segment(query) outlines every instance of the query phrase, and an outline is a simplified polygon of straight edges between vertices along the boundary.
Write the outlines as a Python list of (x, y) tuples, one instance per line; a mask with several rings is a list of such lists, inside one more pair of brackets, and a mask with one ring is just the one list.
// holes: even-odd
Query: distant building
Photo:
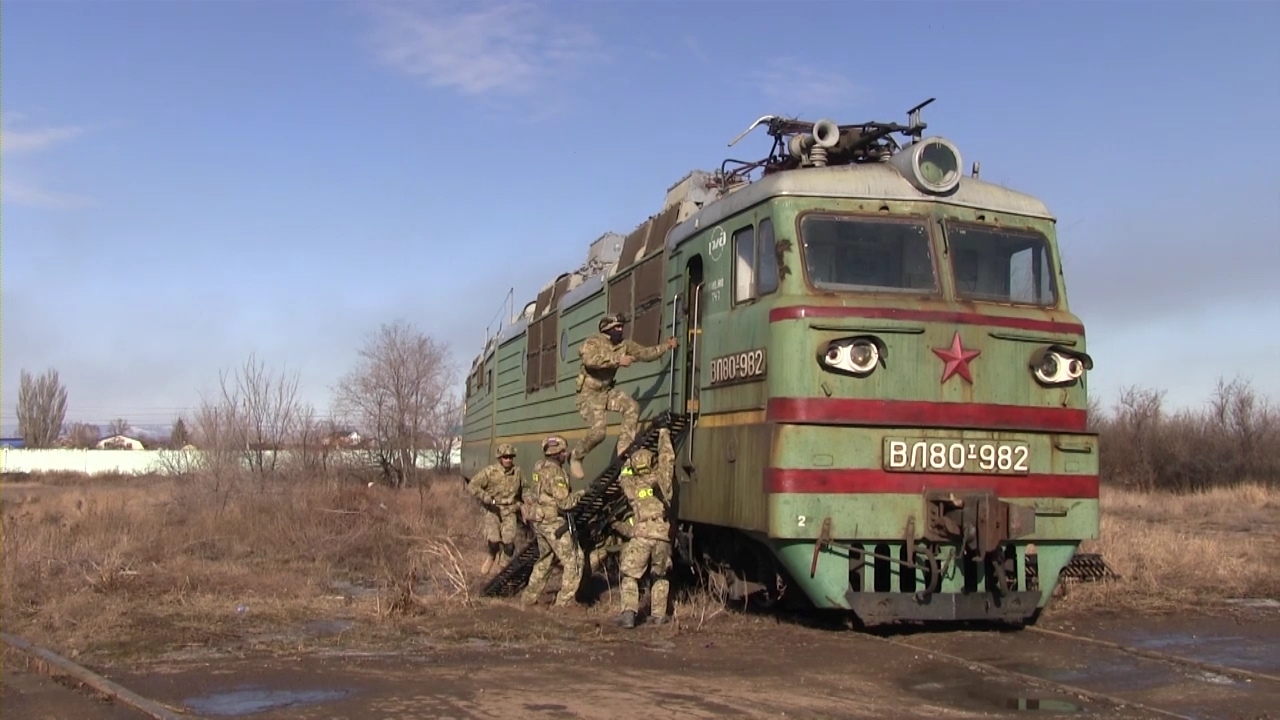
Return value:
[(121, 435), (115, 435), (101, 440), (94, 446), (98, 449), (145, 450), (144, 444), (140, 440)]
[(357, 431), (337, 431), (322, 439), (322, 445), (326, 447), (331, 447), (351, 449), (367, 447), (369, 443)]

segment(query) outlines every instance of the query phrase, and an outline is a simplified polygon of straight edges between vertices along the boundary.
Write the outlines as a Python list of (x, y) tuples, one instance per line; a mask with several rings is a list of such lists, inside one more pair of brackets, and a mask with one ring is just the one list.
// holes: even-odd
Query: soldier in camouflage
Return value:
[(672, 479), (675, 455), (668, 430), (664, 427), (660, 432), (657, 462), (655, 466), (652, 452), (647, 449), (637, 450), (630, 458), (619, 480), (633, 513), (634, 527), (620, 560), (623, 611), (617, 621), (624, 628), (634, 628), (639, 607), (639, 580), (648, 569), (652, 582), (650, 596), (650, 623), (659, 624), (669, 623), (668, 603), (669, 581), (665, 577), (671, 566), (672, 545), (671, 540), (670, 509), (673, 498)]
[(579, 479), (585, 475), (580, 461), (605, 439), (607, 426), (606, 411), (620, 412), (622, 420), (617, 449), (619, 455), (629, 447), (637, 432), (639, 420), (639, 405), (633, 398), (615, 387), (617, 368), (629, 366), (634, 360), (649, 362), (657, 360), (668, 350), (677, 347), (677, 340), (672, 336), (665, 344), (647, 347), (623, 338), (624, 321), (620, 315), (606, 315), (598, 324), (599, 333), (588, 337), (578, 349), (582, 361), (577, 380), (577, 409), (590, 426), (589, 432), (575, 447), (571, 455), (570, 472)]
[(532, 473), (531, 491), (524, 506), (524, 516), (532, 525), (537, 536), (540, 555), (531, 572), (528, 583), (522, 595), (524, 602), (534, 604), (545, 585), (554, 560), (558, 560), (563, 569), (562, 584), (553, 606), (562, 607), (571, 605), (582, 579), (583, 561), (582, 553), (563, 513), (575, 506), (586, 490), (571, 492), (568, 479), (562, 467), (567, 453), (567, 444), (560, 436), (546, 438), (543, 444), (544, 458), (538, 462)]
[(500, 570), (514, 555), (514, 545), (518, 531), (518, 511), (521, 500), (523, 481), (521, 470), (513, 464), (516, 453), (514, 446), (505, 443), (499, 445), (495, 453), (498, 462), (487, 466), (471, 479), (467, 486), (468, 491), (480, 501), (485, 509), (484, 532), (488, 547), (488, 556), (480, 571), (481, 575)]
[(588, 558), (588, 575), (594, 575), (602, 571), (605, 560), (610, 553), (620, 551), (631, 537), (634, 524), (634, 516), (629, 511), (625, 518), (616, 521), (611, 524), (611, 531), (606, 539), (599, 544), (593, 549)]

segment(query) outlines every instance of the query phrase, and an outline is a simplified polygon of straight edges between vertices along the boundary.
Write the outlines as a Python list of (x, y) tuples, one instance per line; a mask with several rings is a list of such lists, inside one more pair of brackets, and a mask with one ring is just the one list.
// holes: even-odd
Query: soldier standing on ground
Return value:
[(582, 578), (583, 564), (582, 552), (562, 512), (573, 508), (586, 490), (571, 492), (568, 479), (562, 466), (567, 454), (567, 444), (560, 436), (546, 438), (543, 444), (544, 458), (538, 462), (532, 473), (531, 493), (525, 504), (525, 519), (531, 522), (537, 535), (540, 555), (531, 572), (527, 586), (522, 595), (525, 604), (535, 604), (545, 585), (554, 560), (558, 560), (563, 569), (561, 585), (554, 607), (565, 607), (572, 604)]
[(577, 409), (590, 426), (588, 434), (576, 445), (571, 456), (570, 470), (574, 477), (580, 479), (585, 475), (580, 461), (593, 449), (603, 441), (606, 435), (607, 410), (622, 414), (622, 421), (616, 453), (620, 454), (630, 446), (638, 430), (639, 406), (633, 398), (615, 387), (615, 377), (618, 368), (628, 366), (635, 360), (650, 362), (658, 359), (668, 350), (677, 347), (677, 340), (672, 336), (665, 344), (647, 347), (623, 338), (624, 319), (617, 315), (606, 315), (598, 324), (599, 333), (588, 337), (579, 348), (581, 366), (577, 380)]
[(637, 450), (631, 457), (619, 480), (633, 513), (634, 525), (630, 539), (623, 549), (620, 562), (623, 611), (617, 621), (623, 627), (633, 629), (639, 608), (639, 581), (647, 569), (651, 575), (650, 622), (656, 624), (669, 623), (668, 603), (669, 583), (666, 576), (671, 566), (672, 545), (671, 541), (670, 510), (673, 497), (672, 479), (675, 455), (668, 430), (664, 427), (660, 432), (657, 462), (655, 467), (652, 452), (647, 449)]
[(497, 571), (512, 559), (518, 526), (517, 513), (521, 499), (523, 479), (520, 469), (514, 465), (516, 450), (511, 444), (499, 444), (496, 453), (497, 463), (487, 466), (471, 479), (467, 486), (468, 491), (481, 502), (485, 510), (484, 531), (488, 546), (488, 556), (480, 572), (482, 576), (491, 570)]

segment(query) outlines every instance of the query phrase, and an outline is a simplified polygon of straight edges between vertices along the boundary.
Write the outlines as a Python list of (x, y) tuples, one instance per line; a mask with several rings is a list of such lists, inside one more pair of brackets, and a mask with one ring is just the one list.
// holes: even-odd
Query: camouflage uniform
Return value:
[(667, 608), (669, 585), (666, 575), (671, 566), (672, 549), (669, 518), (673, 492), (672, 480), (675, 455), (668, 430), (664, 428), (660, 432), (657, 464), (653, 465), (653, 453), (646, 449), (638, 450), (630, 459), (620, 478), (622, 489), (632, 509), (635, 522), (631, 538), (623, 550), (620, 562), (623, 611), (618, 621), (624, 627), (634, 627), (636, 614), (639, 610), (639, 580), (647, 569), (651, 574), (650, 613), (652, 622), (662, 624), (670, 620)]
[[(486, 512), (483, 528), (488, 546), (488, 556), (481, 570), (482, 575), (499, 568), (509, 562), (514, 552), (514, 544), (519, 531), (517, 515), (522, 493), (523, 477), (520, 469), (513, 463), (517, 452), (511, 444), (500, 444), (495, 454), (499, 462), (486, 467), (471, 479), (467, 486), (468, 491), (482, 503)], [(511, 459), (511, 467), (503, 467), (502, 459)]]
[(576, 386), (577, 396), (576, 405), (580, 415), (591, 425), (588, 433), (575, 447), (571, 455), (571, 473), (578, 478), (584, 477), (580, 461), (606, 438), (607, 411), (618, 412), (623, 416), (616, 450), (619, 455), (630, 446), (638, 430), (639, 406), (633, 398), (615, 387), (615, 377), (624, 357), (645, 362), (656, 361), (676, 345), (674, 337), (665, 344), (648, 347), (620, 338), (624, 323), (620, 316), (606, 316), (598, 324), (600, 332), (587, 338), (579, 348), (581, 363)]
[[(534, 604), (545, 585), (554, 560), (558, 560), (563, 568), (561, 587), (554, 604), (558, 607), (571, 605), (582, 578), (583, 557), (573, 533), (566, 528), (567, 520), (560, 512), (573, 508), (586, 491), (570, 492), (569, 482), (562, 465), (567, 445), (561, 437), (550, 437), (543, 443), (544, 458), (538, 462), (532, 473), (531, 491), (526, 501), (525, 517), (531, 522), (537, 536), (540, 556), (533, 568), (526, 588), (522, 595), (524, 602)], [(557, 538), (556, 534), (563, 528), (564, 532)]]

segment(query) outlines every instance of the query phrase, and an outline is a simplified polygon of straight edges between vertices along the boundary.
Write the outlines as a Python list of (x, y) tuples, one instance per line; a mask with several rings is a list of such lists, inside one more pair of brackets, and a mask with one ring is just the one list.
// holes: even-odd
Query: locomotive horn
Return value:
[(816, 144), (821, 147), (830, 148), (836, 145), (839, 139), (840, 132), (838, 127), (835, 122), (827, 119), (821, 119), (814, 124), (812, 135)]
[(806, 133), (793, 136), (788, 143), (788, 148), (792, 156), (806, 164), (820, 167), (826, 164), (827, 149), (836, 145), (839, 141), (840, 133), (838, 126), (832, 120), (822, 119), (814, 124), (812, 134)]

